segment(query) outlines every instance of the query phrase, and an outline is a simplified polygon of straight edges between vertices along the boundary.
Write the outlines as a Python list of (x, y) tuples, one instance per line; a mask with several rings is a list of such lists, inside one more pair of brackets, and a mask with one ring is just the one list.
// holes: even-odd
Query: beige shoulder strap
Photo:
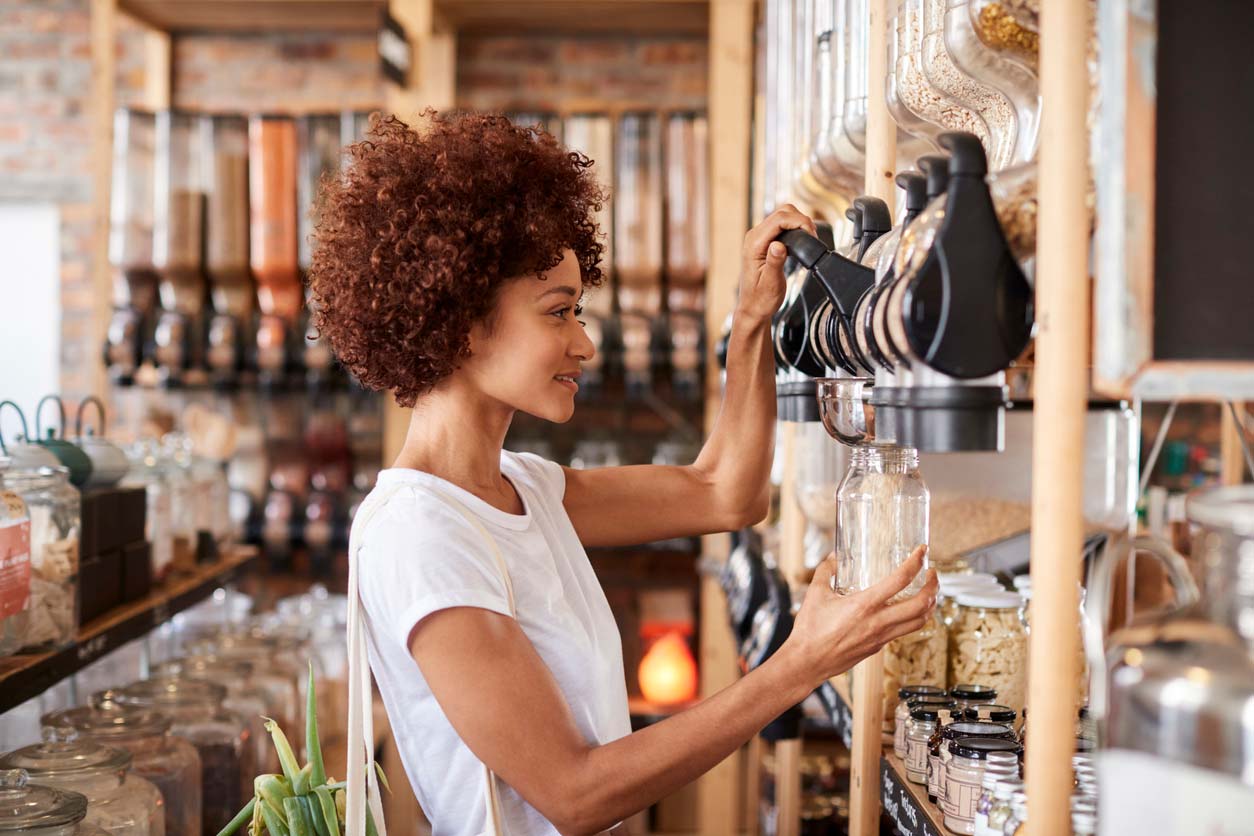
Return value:
[[(367, 767), (373, 760), (373, 714), (369, 709), (372, 699), (372, 681), (367, 656), (364, 618), (361, 612), (357, 570), (360, 536), (376, 513), (401, 486), (393, 485), (385, 489), (372, 491), (359, 507), (350, 529), (348, 597), (348, 663), (349, 701), (348, 736), (348, 766), (346, 802), (346, 836), (366, 836), (366, 806), (380, 836), (387, 836), (377, 776), (374, 769)], [(460, 502), (438, 490), (430, 489), (431, 493), (459, 514), (487, 543), (499, 570), (506, 590), (511, 616), (517, 617), (512, 581), (499, 546), (476, 516)], [(482, 836), (505, 836), (495, 774), (484, 764), (484, 794), (486, 818)]]

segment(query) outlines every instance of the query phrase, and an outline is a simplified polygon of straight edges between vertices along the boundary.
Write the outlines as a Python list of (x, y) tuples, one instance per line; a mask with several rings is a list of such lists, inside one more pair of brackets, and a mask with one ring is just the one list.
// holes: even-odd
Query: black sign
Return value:
[(413, 48), (402, 25), (385, 10), (383, 16), (377, 42), (377, 47), (381, 63), (381, 69), (384, 76), (404, 88), (409, 85), (413, 63)]
[(920, 804), (904, 785), (905, 776), (896, 774), (886, 759), (881, 759), (881, 797), (883, 814), (893, 822), (896, 833), (902, 836), (942, 836), (942, 832), (932, 824), (929, 818), (921, 808)]

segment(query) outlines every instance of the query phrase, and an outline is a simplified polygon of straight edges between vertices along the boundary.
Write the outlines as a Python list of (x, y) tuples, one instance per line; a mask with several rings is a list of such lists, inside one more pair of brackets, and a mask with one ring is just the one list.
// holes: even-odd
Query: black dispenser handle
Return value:
[(862, 233), (856, 255), (856, 260), (860, 262), (872, 243), (892, 228), (892, 218), (890, 209), (883, 200), (867, 195), (856, 197), (853, 204), (862, 219)]
[(947, 157), (936, 155), (925, 155), (917, 160), (918, 167), (923, 173), (926, 179), (926, 197), (929, 202), (942, 194), (947, 190), (950, 173), (949, 161)]
[(864, 231), (862, 212), (861, 208), (855, 204), (846, 209), (845, 216), (853, 225), (853, 233), (852, 237), (855, 242), (860, 242)]
[(898, 187), (904, 190), (906, 198), (906, 212), (902, 220), (903, 226), (911, 222), (926, 206), (928, 199), (928, 177), (921, 172), (913, 170), (909, 170), (900, 173), (896, 176), (895, 181)]

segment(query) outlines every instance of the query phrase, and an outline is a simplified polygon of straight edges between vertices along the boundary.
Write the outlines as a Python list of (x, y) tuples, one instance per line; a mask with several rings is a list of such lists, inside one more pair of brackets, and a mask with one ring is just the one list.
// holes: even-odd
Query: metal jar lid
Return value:
[(74, 824), (83, 820), (86, 816), (87, 800), (82, 794), (29, 783), (29, 775), (24, 769), (0, 771), (0, 833), (18, 833)]
[(944, 697), (946, 693), (944, 689), (936, 686), (926, 685), (911, 684), (900, 687), (898, 691), (898, 698), (904, 700), (910, 700), (921, 697)]
[(953, 698), (963, 700), (976, 700), (986, 703), (990, 703), (996, 699), (997, 693), (996, 689), (990, 686), (975, 684), (957, 684), (950, 689), (950, 694)]
[(1017, 713), (1014, 709), (1008, 706), (986, 703), (966, 707), (962, 713), (964, 721), (975, 722), (1012, 723), (1016, 720)]

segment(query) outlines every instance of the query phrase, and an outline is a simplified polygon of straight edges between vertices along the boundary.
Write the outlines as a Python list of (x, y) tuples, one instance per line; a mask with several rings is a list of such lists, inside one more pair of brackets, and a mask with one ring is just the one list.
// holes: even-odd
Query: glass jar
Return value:
[(41, 467), (33, 470), (8, 470), (5, 474), (5, 487), (22, 498), (28, 511), (30, 524), (29, 553), (29, 601), (25, 634), (20, 640), (20, 648), (28, 653), (68, 646), (75, 640), (78, 628), (78, 598), (79, 548), (81, 524), (81, 494), (70, 484), (68, 468), (62, 467)]
[(172, 541), (172, 571), (186, 573), (194, 570), (196, 565), (196, 517), (201, 504), (190, 470), (190, 456), (185, 453), (182, 435), (168, 432), (162, 439), (157, 448), (160, 463), (166, 474), (170, 498), (170, 514)]
[(171, 511), (171, 490), (165, 465), (159, 454), (159, 442), (149, 439), (135, 443), (126, 451), (132, 467), (121, 484), (128, 487), (144, 487), (146, 494), (145, 536), (151, 547), (150, 556), (153, 582), (160, 582), (169, 574), (173, 561), (174, 546)]
[[(851, 472), (842, 485), (837, 499), (838, 517), (837, 534), (837, 591), (845, 593), (866, 589), (883, 579), (908, 558), (915, 548), (927, 544), (929, 495), (918, 468), (918, 451), (912, 448), (873, 444), (865, 446), (864, 470), (857, 473)], [(897, 597), (904, 598), (917, 593), (923, 586), (927, 566), (926, 559), (917, 576)]]
[(1007, 822), (1012, 816), (1014, 795), (1023, 793), (1024, 787), (1024, 781), (1017, 779), (1003, 779), (996, 782), (992, 801), (989, 806), (986, 829), (989, 836), (1002, 836)]
[(993, 688), (1001, 703), (1021, 713), (1025, 703), (1027, 668), (1027, 635), (1022, 616), (1021, 599), (1013, 592), (965, 592), (958, 595), (959, 610), (950, 632), (949, 663), (949, 677), (952, 682), (975, 682)]
[(253, 793), (253, 779), (257, 773), (247, 723), (237, 715), (221, 706), (227, 692), (223, 685), (201, 681), (160, 678), (137, 682), (116, 691), (107, 691), (92, 696), (93, 704), (111, 700), (125, 705), (158, 710), (171, 718), (171, 732), (194, 745), (201, 760), (202, 828), (204, 833), (215, 833), (228, 823)]
[(113, 300), (115, 305), (130, 307), (148, 313), (155, 307), (157, 282), (153, 267), (155, 123), (153, 114), (126, 108), (118, 108), (113, 115), (113, 151), (110, 202), (109, 262), (114, 267)]
[[(269, 694), (253, 682), (254, 664), (244, 660), (227, 660), (212, 656), (188, 656), (162, 662), (153, 669), (154, 676), (198, 680), (220, 683), (228, 690), (222, 706), (246, 719), (259, 772), (274, 773), (281, 771), (277, 755), (265, 726), (265, 718), (275, 716)], [(284, 728), (285, 733), (291, 733), (292, 729)]]
[(957, 613), (957, 595), (963, 591), (1001, 591), (1002, 587), (995, 576), (981, 573), (959, 574), (948, 574), (938, 575), (938, 603), (937, 610), (946, 629), (950, 630)]
[(988, 130), (987, 139), (984, 143), (990, 170), (1001, 169), (1013, 161), (1018, 130), (1017, 112), (1009, 99), (998, 89), (967, 73), (954, 62), (946, 43), (946, 14), (947, 0), (923, 0), (923, 15), (924, 37), (922, 51), (922, 63), (925, 76), (933, 87), (956, 102), (970, 109), (981, 118)]
[(941, 726), (929, 742), (928, 785), (928, 797), (934, 804), (944, 800), (946, 787), (946, 770), (951, 757), (948, 747), (949, 742), (964, 737), (1008, 740), (1018, 743), (1013, 728), (1002, 724), (962, 721), (960, 712), (954, 712), (950, 722)]
[(1017, 713), (1009, 706), (991, 704), (984, 704), (968, 705), (961, 713), (961, 720), (968, 722), (988, 722), (1001, 724), (1016, 728)]
[(124, 750), (101, 745), (86, 739), (79, 739), (77, 731), (67, 727), (44, 727), (44, 743), (25, 747), (0, 756), (0, 770), (24, 769), (35, 783), (60, 789), (82, 793), (87, 799), (87, 821), (120, 836), (161, 836), (165, 833), (164, 802), (161, 794), (154, 785), (141, 777), (131, 774), (132, 755)]
[(12, 655), (20, 649), (26, 635), (30, 614), (31, 521), (28, 508), (22, 497), (7, 486), (6, 477), (10, 461), (7, 457), (0, 457), (0, 550), (5, 556), (5, 572), (0, 575), (0, 658)]
[(904, 759), (906, 755), (906, 728), (910, 718), (910, 700), (926, 697), (946, 698), (946, 691), (941, 687), (922, 684), (910, 684), (902, 686), (898, 689), (898, 701), (893, 713), (894, 752), (898, 758)]
[(949, 693), (963, 711), (977, 705), (994, 703), (998, 695), (996, 688), (981, 684), (963, 683), (958, 683), (951, 686)]
[(795, 483), (796, 499), (809, 525), (805, 537), (805, 566), (809, 569), (816, 567), (835, 548), (836, 506), (837, 491), (842, 480), (841, 467), (848, 457), (843, 447), (829, 436), (821, 422), (804, 422), (797, 425)]
[(916, 683), (934, 687), (936, 691), (943, 693), (947, 672), (947, 634), (943, 627), (938, 613), (934, 611), (926, 624), (917, 631), (890, 641), (885, 647), (883, 683), (884, 707), (884, 732), (890, 734), (894, 732), (896, 721), (895, 701), (899, 699), (902, 683)]
[(917, 784), (927, 784), (927, 770), (928, 747), (932, 734), (939, 728), (941, 709), (927, 705), (921, 705), (911, 710), (911, 719), (907, 727), (906, 737), (907, 751), (905, 762), (908, 780)]
[(1035, 257), (1036, 242), (1038, 195), (1038, 171), (1035, 162), (1020, 165), (991, 173), (988, 179), (989, 189), (999, 224), (1014, 257), (1022, 266)]
[(303, 729), (303, 721), (301, 696), (308, 671), (292, 660), (305, 659), (309, 656), (289, 646), (286, 650), (293, 651), (293, 655), (280, 654), (282, 647), (273, 639), (250, 635), (247, 631), (232, 630), (217, 633), (187, 644), (190, 655), (211, 655), (227, 660), (243, 660), (253, 664), (253, 683), (266, 693), (272, 717), (289, 736), (297, 749), (303, 736), (290, 734), (291, 730)]
[[(995, 832), (990, 828), (989, 817), (997, 801), (998, 787), (1004, 784), (1010, 786), (1022, 786), (1017, 766), (999, 765), (992, 762), (986, 762), (980, 796), (976, 803), (974, 822), (974, 836), (995, 836)], [(1010, 789), (1007, 788), (1005, 798), (1009, 799)]]
[(976, 805), (982, 789), (983, 777), (988, 756), (995, 752), (1012, 754), (1017, 757), (1022, 748), (1012, 740), (988, 738), (967, 738), (951, 740), (947, 747), (951, 757), (946, 767), (944, 799), (942, 806), (945, 826), (958, 833), (973, 834)]
[(132, 757), (131, 771), (152, 783), (160, 792), (164, 801), (164, 832), (169, 836), (195, 836), (201, 832), (202, 797), (201, 792), (201, 762), (195, 748), (186, 741), (170, 734), (171, 721), (163, 715), (152, 711), (125, 707), (106, 700), (95, 707), (79, 707), (53, 712), (43, 716), (40, 721), (45, 728), (72, 728), (84, 738), (129, 752)]
[(905, 68), (902, 59), (902, 51), (908, 32), (908, 18), (901, 14), (901, 8), (898, 4), (888, 26), (888, 56), (885, 92), (887, 107), (894, 121), (901, 130), (911, 136), (917, 138), (922, 145), (928, 148), (936, 148), (937, 138), (941, 131), (940, 127), (922, 118), (907, 107), (902, 98), (899, 72)]
[(108, 836), (100, 827), (85, 821), (88, 801), (82, 794), (31, 783), (24, 769), (0, 771), (0, 833), (34, 836)]

